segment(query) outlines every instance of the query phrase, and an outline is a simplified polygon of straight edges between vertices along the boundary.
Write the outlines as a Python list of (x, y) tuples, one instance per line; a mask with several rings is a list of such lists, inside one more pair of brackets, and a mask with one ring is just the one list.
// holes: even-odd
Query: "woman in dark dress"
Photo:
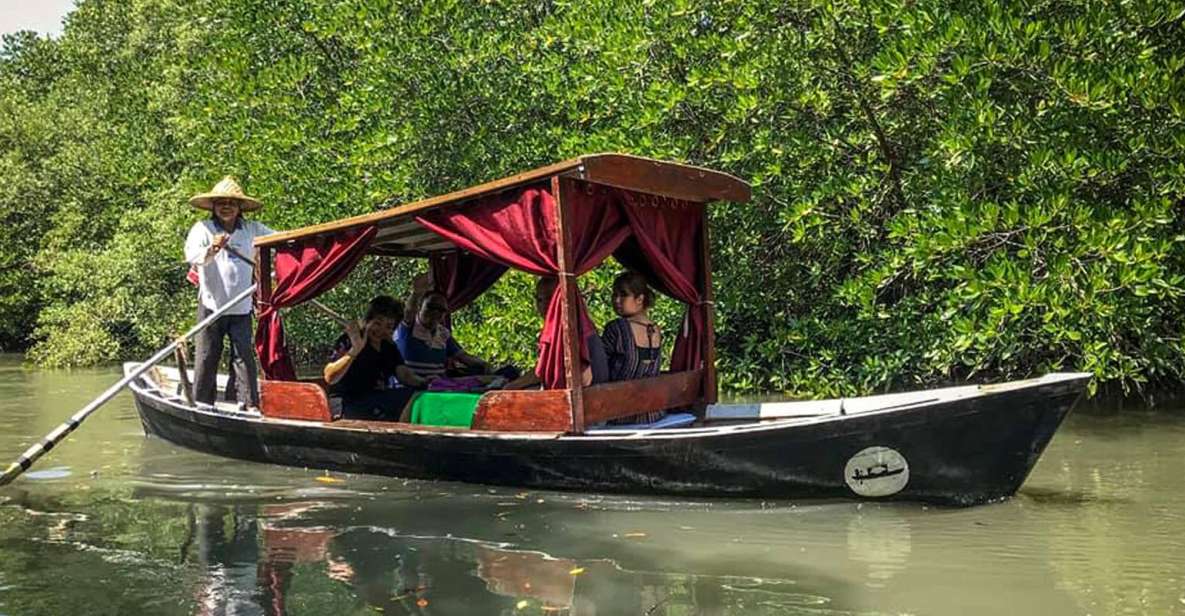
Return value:
[[(649, 317), (648, 310), (653, 306), (654, 296), (644, 277), (636, 272), (627, 272), (617, 276), (613, 284), (613, 307), (619, 317), (605, 325), (602, 335), (603, 344), (607, 357), (610, 382), (658, 376), (661, 366), (661, 333), (658, 327)], [(609, 424), (651, 423), (660, 419), (666, 414), (662, 410), (638, 415), (610, 420)]]

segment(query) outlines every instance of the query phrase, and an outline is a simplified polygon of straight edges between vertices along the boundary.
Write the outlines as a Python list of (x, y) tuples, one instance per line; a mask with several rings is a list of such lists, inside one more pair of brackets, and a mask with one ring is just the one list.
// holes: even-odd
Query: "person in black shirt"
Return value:
[(365, 317), (360, 325), (352, 322), (346, 326), (346, 333), (336, 342), (331, 360), (324, 368), (323, 375), (329, 386), (330, 393), (342, 397), (343, 416), (350, 419), (375, 419), (396, 420), (414, 392), (408, 388), (391, 388), (392, 377), (412, 387), (427, 385), (407, 367), (392, 339), (394, 328), (402, 319), (402, 306), (391, 296), (378, 296), (371, 300)]

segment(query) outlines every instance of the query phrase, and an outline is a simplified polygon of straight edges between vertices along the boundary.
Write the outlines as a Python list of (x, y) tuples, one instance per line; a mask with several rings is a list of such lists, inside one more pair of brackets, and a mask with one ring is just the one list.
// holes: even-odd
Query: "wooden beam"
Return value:
[(388, 227), (380, 228), (376, 234), (375, 241), (398, 240), (407, 237), (413, 237), (428, 232), (425, 228), (415, 222), (411, 222)]
[(555, 200), (557, 260), (560, 272), (558, 279), (558, 290), (561, 294), (562, 322), (562, 339), (566, 385), (569, 396), (572, 419), (571, 423), (572, 431), (578, 434), (583, 433), (585, 426), (583, 414), (582, 385), (579, 348), (580, 350), (579, 324), (577, 295), (578, 291), (574, 272), (576, 265), (573, 258), (573, 238), (565, 222), (567, 205), (563, 194), (564, 186), (568, 183), (557, 176), (551, 179), (551, 191)]
[(420, 234), (413, 236), (396, 240), (388, 240), (376, 241), (371, 247), (369, 252), (373, 254), (388, 255), (395, 255), (397, 251), (420, 254), (444, 250), (457, 250), (456, 246), (446, 239), (432, 233), (425, 231)]
[(368, 254), (377, 256), (407, 258), (427, 258), (433, 254), (450, 252), (456, 250), (455, 246), (433, 251), (407, 249), (397, 244), (386, 244), (379, 246), (373, 246), (368, 249)]
[(268, 248), (262, 248), (256, 245), (254, 254), (256, 266), (254, 273), (257, 287), (255, 302), (257, 306), (270, 304), (272, 296), (272, 250)]
[(406, 252), (405, 248), (401, 245), (397, 243), (383, 243), (381, 244), (372, 244), (368, 249), (367, 254), (385, 256), (400, 256), (400, 253)]
[(418, 236), (414, 241), (408, 242), (403, 242), (408, 248), (417, 249), (424, 249), (431, 246), (454, 246), (450, 241), (438, 235), (428, 232), (423, 236)]
[(448, 241), (444, 240), (439, 242), (415, 247), (415, 249), (432, 253), (441, 252), (446, 252), (455, 250), (459, 250), (455, 245)]
[(425, 211), (457, 205), (469, 200), (490, 195), (533, 182), (542, 181), (564, 171), (575, 168), (579, 165), (579, 159), (572, 159), (532, 170), (443, 195), (384, 210), (269, 235), (258, 239), (256, 245), (275, 245), (326, 233), (333, 233), (361, 226), (379, 223), (399, 218), (411, 218)]
[(387, 244), (395, 244), (407, 247), (412, 247), (418, 244), (425, 244), (437, 242), (443, 240), (443, 238), (426, 230), (419, 230), (418, 232), (405, 234), (405, 235), (394, 237), (377, 237), (373, 243), (374, 245)]
[(412, 221), (414, 217), (428, 211), (460, 206), (474, 199), (487, 196), (564, 174), (583, 180), (635, 191), (699, 202), (718, 200), (745, 202), (750, 199), (751, 189), (746, 183), (730, 175), (704, 168), (622, 154), (605, 153), (588, 155), (539, 168), (443, 195), (384, 210), (273, 234), (256, 240), (257, 246), (272, 246), (321, 234), (332, 233), (370, 224), (394, 225)]
[(600, 154), (580, 158), (582, 164), (573, 175), (583, 180), (649, 194), (659, 195), (695, 202), (719, 201), (748, 202), (751, 197), (751, 190), (748, 184), (733, 176), (709, 169), (620, 154)]
[(587, 423), (594, 424), (611, 419), (630, 416), (648, 412), (693, 406), (700, 399), (703, 372), (699, 370), (663, 374), (659, 376), (594, 385), (584, 389), (584, 418)]
[(710, 251), (709, 223), (707, 209), (702, 211), (701, 250), (704, 296), (704, 304), (700, 307), (690, 307), (690, 309), (703, 309), (705, 313), (705, 326), (704, 347), (701, 352), (704, 359), (703, 397), (702, 408), (697, 407), (697, 414), (703, 419), (706, 409), (706, 405), (715, 404), (718, 398), (718, 394), (714, 322), (715, 318), (714, 307), (714, 297)]

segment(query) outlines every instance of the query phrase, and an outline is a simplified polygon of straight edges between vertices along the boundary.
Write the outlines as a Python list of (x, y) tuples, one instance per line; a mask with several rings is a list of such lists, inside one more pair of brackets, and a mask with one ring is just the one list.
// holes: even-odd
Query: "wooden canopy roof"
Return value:
[(431, 232), (416, 222), (415, 217), (428, 211), (459, 206), (474, 199), (556, 176), (562, 176), (639, 192), (697, 202), (720, 201), (747, 202), (752, 194), (749, 185), (733, 176), (703, 168), (622, 154), (592, 154), (564, 161), (443, 195), (379, 211), (278, 233), (257, 239), (256, 246), (262, 247), (279, 245), (319, 235), (334, 233), (365, 225), (377, 225), (379, 230), (370, 251), (377, 254), (420, 256), (456, 248), (451, 242)]

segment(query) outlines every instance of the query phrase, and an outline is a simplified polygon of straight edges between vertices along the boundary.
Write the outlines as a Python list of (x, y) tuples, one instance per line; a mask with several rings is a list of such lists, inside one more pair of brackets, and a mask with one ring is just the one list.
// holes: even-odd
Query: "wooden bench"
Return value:
[[(702, 370), (665, 374), (655, 377), (595, 385), (583, 389), (585, 425), (648, 412), (693, 406), (701, 402)], [(472, 428), (477, 430), (532, 431), (572, 431), (570, 398), (566, 390), (530, 391), (493, 391), (485, 393), (479, 401)]]
[(590, 425), (613, 419), (645, 413), (693, 406), (702, 400), (702, 370), (661, 374), (654, 377), (594, 385), (583, 390), (585, 424)]
[(275, 419), (287, 419), (328, 422), (333, 420), (327, 395), (322, 382), (278, 381), (262, 379), (260, 383), (260, 409), (263, 416)]
[[(594, 385), (583, 389), (585, 425), (590, 425), (621, 417), (656, 411), (693, 406), (701, 402), (702, 370), (662, 374), (654, 377)], [(506, 431), (568, 432), (572, 430), (571, 404), (568, 390), (527, 390), (523, 391), (488, 391), (479, 399), (472, 426), (473, 430)], [(324, 382), (315, 380), (296, 382), (261, 380), (261, 412), (267, 418), (333, 422)]]

